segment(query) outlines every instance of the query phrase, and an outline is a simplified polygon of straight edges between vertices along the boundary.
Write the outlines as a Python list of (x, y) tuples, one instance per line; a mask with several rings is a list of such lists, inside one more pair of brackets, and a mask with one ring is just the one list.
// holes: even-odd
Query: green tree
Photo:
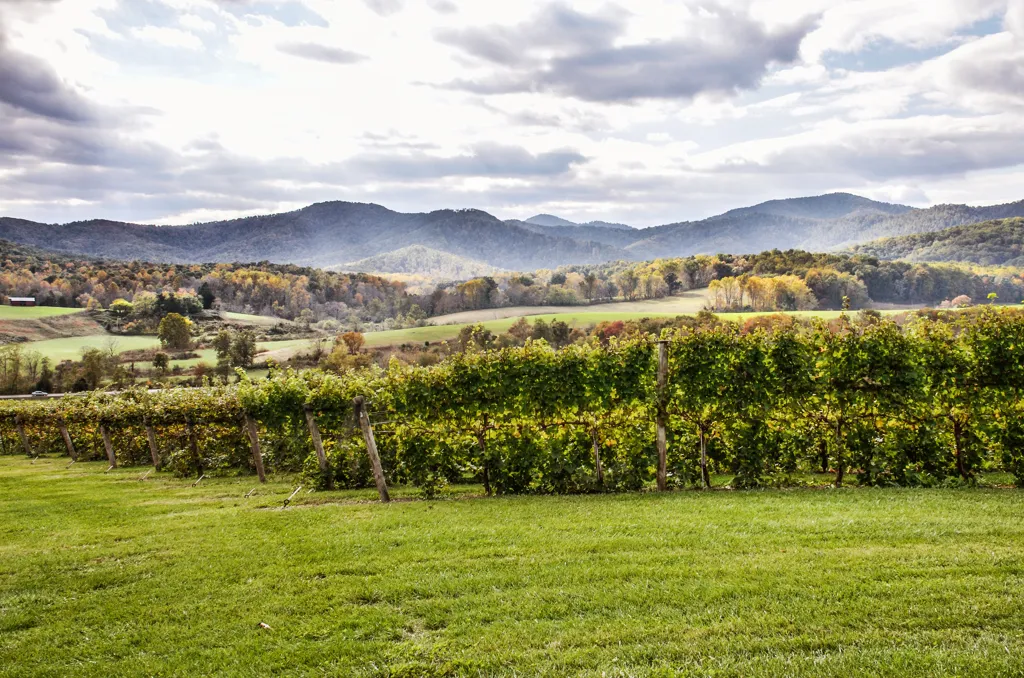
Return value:
[(173, 350), (184, 350), (190, 347), (192, 322), (178, 313), (167, 313), (160, 322), (158, 330), (158, 336), (163, 346)]
[(39, 379), (35, 386), (35, 390), (41, 391), (49, 393), (53, 390), (53, 372), (49, 358), (44, 357), (41, 362), (39, 377)]
[(170, 363), (168, 354), (163, 352), (158, 352), (154, 355), (153, 362), (154, 367), (162, 373), (166, 373)]
[(81, 363), (81, 378), (84, 382), (88, 390), (95, 390), (99, 388), (110, 370), (111, 362), (109, 354), (101, 349), (95, 348), (88, 348), (83, 351)]
[(225, 328), (220, 330), (214, 339), (212, 345), (216, 353), (218, 361), (218, 365), (226, 367), (230, 366), (233, 337), (232, 332)]
[(134, 305), (130, 302), (124, 299), (116, 299), (110, 304), (109, 309), (112, 316), (120, 322), (128, 319), (134, 313)]
[(239, 367), (245, 369), (250, 368), (253, 364), (257, 351), (257, 347), (256, 338), (254, 332), (250, 330), (243, 330), (237, 332), (231, 344), (230, 353), (232, 367)]

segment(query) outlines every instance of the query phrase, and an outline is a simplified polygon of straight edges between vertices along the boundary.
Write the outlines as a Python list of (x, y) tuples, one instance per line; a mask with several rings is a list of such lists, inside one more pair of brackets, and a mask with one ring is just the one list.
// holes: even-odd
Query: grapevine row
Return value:
[[(638, 337), (553, 350), (542, 341), (498, 351), (466, 352), (430, 368), (399, 365), (341, 375), (278, 370), (267, 379), (216, 388), (99, 394), (42, 401), (4, 401), (0, 406), (0, 452), (73, 453), (85, 459), (110, 457), (111, 464), (158, 464), (182, 475), (216, 472), (253, 473), (259, 460), (270, 471), (305, 472), (319, 487), (365, 487), (375, 483), (369, 448), (378, 447), (383, 476), (391, 483), (413, 484), (432, 496), (449, 483), (472, 480), (497, 493), (613, 491), (707, 485), (713, 472), (732, 473), (736, 488), (783, 483), (795, 473), (832, 472), (838, 485), (850, 471), (864, 484), (920, 485), (973, 482), (981, 472), (1007, 472), (1024, 483), (1024, 409), (1019, 395), (1024, 383), (1024, 314), (986, 309), (980, 313), (916, 320), (903, 327), (880, 318), (762, 329), (746, 333), (727, 323), (665, 332), (661, 338)], [(368, 417), (361, 427), (355, 402), (368, 403)]]

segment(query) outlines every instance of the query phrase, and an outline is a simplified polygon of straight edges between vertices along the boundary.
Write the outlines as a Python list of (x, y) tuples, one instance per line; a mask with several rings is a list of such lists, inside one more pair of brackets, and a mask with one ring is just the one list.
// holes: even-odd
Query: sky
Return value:
[(508, 219), (549, 212), (575, 221), (604, 220), (646, 226), (701, 218), (759, 201), (842, 191), (921, 207), (943, 203), (993, 204), (1024, 199), (1024, 0), (608, 0), (495, 2), (484, 0), (0, 0), (0, 215), (54, 223), (99, 218), (161, 224), (188, 223), (283, 211), (326, 200), (378, 203), (402, 212), (474, 207)]

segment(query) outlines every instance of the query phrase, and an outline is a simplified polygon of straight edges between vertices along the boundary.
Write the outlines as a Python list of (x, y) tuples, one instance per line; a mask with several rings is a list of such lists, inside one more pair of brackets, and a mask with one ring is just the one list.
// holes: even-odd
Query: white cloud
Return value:
[[(53, 0), (31, 11), (0, 3), (6, 59), (52, 88), (42, 100), (0, 87), (0, 157), (0, 212), (55, 220), (101, 216), (168, 221), (269, 211), (324, 199), (376, 200), (403, 210), (472, 205), (508, 217), (543, 211), (565, 211), (565, 216), (652, 224), (698, 217), (764, 199), (844, 189), (921, 205), (931, 200), (1019, 199), (1024, 116), (1024, 0), (724, 0), (711, 4), (687, 0), (527, 0), (502, 4), (469, 0), (384, 2), (159, 0), (140, 4), (100, 0)], [(713, 47), (721, 79), (702, 89), (694, 79), (659, 80), (650, 74), (682, 72), (679, 59), (701, 65), (701, 50), (662, 49), (685, 40)], [(488, 83), (487, 74), (506, 61), (532, 77), (513, 86), (452, 89), (445, 83)], [(558, 64), (557, 80), (544, 80), (535, 64)], [(773, 36), (800, 25), (777, 52)], [(57, 115), (57, 120), (31, 118), (30, 108)], [(753, 51), (731, 28), (760, 41)], [(518, 38), (525, 25), (529, 51)]]
[(200, 38), (193, 33), (183, 30), (174, 28), (153, 26), (134, 27), (131, 31), (131, 35), (139, 40), (152, 42), (164, 46), (196, 50), (203, 49), (203, 44)]
[(195, 14), (185, 13), (178, 19), (181, 26), (192, 31), (209, 32), (216, 30), (216, 24)]

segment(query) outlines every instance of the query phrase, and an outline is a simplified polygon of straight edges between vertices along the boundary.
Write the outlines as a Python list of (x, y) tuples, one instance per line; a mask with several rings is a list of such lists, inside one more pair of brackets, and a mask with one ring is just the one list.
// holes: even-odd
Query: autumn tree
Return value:
[(180, 314), (171, 312), (164, 316), (159, 325), (158, 336), (163, 346), (173, 350), (184, 350), (190, 347), (192, 322)]
[(354, 331), (350, 331), (342, 334), (339, 338), (340, 342), (346, 346), (349, 354), (353, 355), (359, 353), (365, 343), (365, 337), (362, 333)]

